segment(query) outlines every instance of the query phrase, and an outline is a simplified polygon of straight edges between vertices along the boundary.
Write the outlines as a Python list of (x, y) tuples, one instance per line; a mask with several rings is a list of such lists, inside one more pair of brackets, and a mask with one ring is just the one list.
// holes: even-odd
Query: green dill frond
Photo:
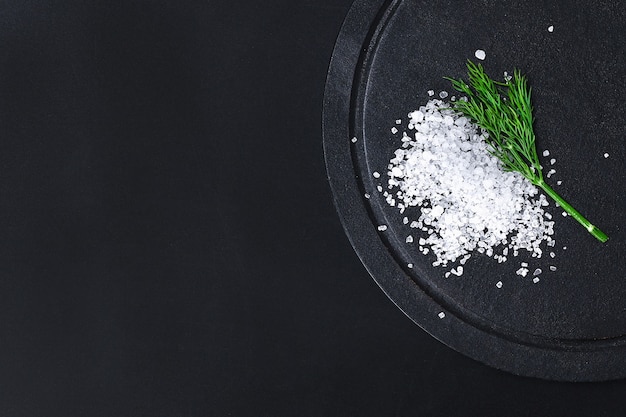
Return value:
[(531, 90), (525, 78), (518, 69), (502, 83), (489, 78), (482, 65), (467, 61), (469, 84), (463, 80), (446, 77), (455, 89), (466, 96), (452, 103), (453, 109), (463, 114), (487, 133), (487, 141), (490, 153), (502, 162), (504, 170), (520, 173), (535, 185), (541, 188), (569, 214), (587, 229), (595, 237), (602, 242), (608, 241), (608, 236), (592, 224), (551, 188), (544, 180), (536, 149), (531, 100)]
[(487, 75), (482, 65), (468, 61), (467, 65), (469, 80), (469, 86), (464, 80), (447, 78), (451, 81), (454, 88), (465, 95), (465, 99), (459, 100), (454, 103), (454, 109), (462, 113), (488, 133), (488, 143), (490, 147), (490, 152), (502, 162), (505, 170), (519, 172), (536, 185), (543, 180), (542, 173), (536, 150), (531, 101), (531, 90), (527, 84), (526, 77), (516, 70), (511, 78), (502, 82), (496, 82)]

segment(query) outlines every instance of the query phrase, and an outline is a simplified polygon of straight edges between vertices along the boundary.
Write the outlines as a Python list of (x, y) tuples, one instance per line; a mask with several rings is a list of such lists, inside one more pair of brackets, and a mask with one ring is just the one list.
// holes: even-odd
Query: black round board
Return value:
[[(337, 210), (353, 247), (370, 274), (392, 301), (415, 323), (453, 349), (496, 368), (526, 376), (568, 381), (599, 381), (626, 377), (626, 206), (625, 202), (626, 66), (625, 10), (618, 0), (591, 2), (492, 1), (404, 1), (356, 0), (347, 16), (335, 46), (326, 84), (323, 120), (324, 148), (328, 174)], [(391, 133), (397, 119), (405, 121), (407, 114), (429, 101), (428, 90), (453, 92), (443, 76), (466, 77), (466, 59), (481, 62), (492, 77), (517, 68), (527, 75), (532, 89), (538, 150), (550, 149), (550, 157), (541, 157), (545, 167), (553, 157), (557, 173), (548, 180), (569, 202), (609, 235), (608, 243), (600, 243), (552, 203), (547, 209), (556, 219), (554, 257), (532, 258), (524, 252), (499, 264), (485, 255), (473, 254), (462, 276), (444, 277), (445, 268), (432, 266), (433, 257), (420, 253), (415, 243), (405, 243), (410, 230), (397, 208), (389, 206), (377, 186), (386, 187), (387, 165), (399, 143), (402, 131)], [(515, 273), (522, 261), (542, 270), (539, 283)], [(486, 51), (484, 62), (475, 58), (476, 49)]]

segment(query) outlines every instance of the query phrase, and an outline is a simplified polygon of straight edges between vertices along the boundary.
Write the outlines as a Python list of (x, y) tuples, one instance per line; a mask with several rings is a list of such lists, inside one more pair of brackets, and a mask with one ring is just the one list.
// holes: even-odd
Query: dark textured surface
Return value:
[[(625, 377), (626, 289), (626, 264), (620, 255), (625, 249), (623, 192), (625, 182), (623, 121), (606, 115), (605, 102), (618, 114), (626, 112), (626, 105), (619, 99), (626, 91), (623, 51), (626, 39), (618, 33), (625, 16), (615, 2), (588, 7), (585, 21), (579, 19), (580, 4), (572, 1), (567, 9), (555, 10), (533, 1), (517, 2), (499, 8), (485, 1), (459, 7), (455, 2), (439, 2), (436, 7), (427, 7), (421, 2), (393, 2), (365, 1), (349, 17), (338, 42), (328, 83), (325, 133), (329, 171), (340, 213), (355, 248), (380, 286), (412, 319), (453, 348), (499, 368), (526, 375), (565, 380), (599, 380)], [(463, 277), (444, 278), (445, 269), (431, 267), (434, 257), (421, 255), (414, 244), (405, 243), (406, 235), (420, 236), (402, 221), (397, 209), (390, 207), (375, 186), (387, 187), (384, 178), (372, 178), (374, 170), (384, 174), (389, 160), (400, 143), (402, 129), (395, 135), (390, 132), (396, 120), (428, 101), (427, 90), (450, 90), (442, 75), (464, 76), (465, 61), (479, 48), (487, 49), (486, 70), (498, 74), (520, 67), (528, 75), (535, 92), (537, 147), (551, 150), (551, 157), (541, 159), (544, 166), (558, 169), (548, 183), (564, 182), (556, 188), (605, 229), (612, 238), (605, 244), (600, 244), (573, 220), (561, 218), (558, 207), (547, 208), (556, 220), (556, 248), (545, 248), (544, 258), (536, 260), (523, 251), (503, 265), (477, 254), (466, 264)], [(531, 275), (524, 280), (515, 274), (522, 261), (530, 265)], [(539, 285), (532, 282), (532, 271), (538, 267), (544, 271)], [(387, 224), (389, 229), (377, 235), (376, 225)], [(445, 320), (435, 319), (440, 310), (448, 313)], [(501, 290), (495, 287), (497, 281), (505, 283)], [(557, 272), (549, 271), (549, 265), (557, 265)], [(549, 165), (553, 156), (561, 163)], [(349, 140), (354, 135), (359, 139), (352, 145)], [(409, 210), (410, 219), (418, 216)], [(556, 259), (547, 255), (554, 250)]]
[(352, 250), (333, 207), (322, 155), (320, 119), (326, 72), (336, 37), (351, 1), (196, 1), (140, 0), (76, 1), (17, 0), (0, 2), (0, 402), (1, 417), (77, 416), (172, 417), (237, 416), (542, 416), (623, 416), (626, 412), (625, 383), (564, 384), (517, 377), (494, 370), (449, 349), (413, 324), (381, 293)]

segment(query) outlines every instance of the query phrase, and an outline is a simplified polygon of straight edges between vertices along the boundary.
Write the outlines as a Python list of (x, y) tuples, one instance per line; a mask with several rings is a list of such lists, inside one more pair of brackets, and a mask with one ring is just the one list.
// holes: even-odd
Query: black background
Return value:
[(325, 173), (321, 137), (321, 109), (325, 77), (334, 42), (351, 1), (141, 1), (13, 0), (0, 3), (0, 416), (561, 416), (620, 416), (626, 414), (625, 382), (568, 384), (517, 377), (484, 366), (445, 347), (414, 325), (379, 290), (352, 250), (335, 213)]

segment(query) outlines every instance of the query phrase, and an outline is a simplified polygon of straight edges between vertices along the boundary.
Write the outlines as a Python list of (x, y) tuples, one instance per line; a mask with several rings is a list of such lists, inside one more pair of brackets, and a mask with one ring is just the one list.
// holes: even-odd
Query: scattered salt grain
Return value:
[(535, 284), (539, 282), (541, 280), (537, 277), (533, 278), (533, 283), (535, 283)]
[(428, 90), (427, 94), (431, 97), (434, 96), (435, 93), (434, 90)]
[(413, 243), (414, 241), (413, 237), (410, 235), (409, 234), (406, 238), (406, 243)]
[(542, 272), (543, 271), (539, 268), (538, 268), (534, 270), (533, 275), (533, 276), (537, 276), (541, 274)]
[(400, 124), (402, 123), (402, 120), (400, 119), (398, 119), (394, 122), (399, 125)]
[(450, 270), (451, 274), (456, 275), (454, 276), (459, 276), (463, 275), (463, 270), (464, 270), (463, 266), (458, 266), (455, 270), (454, 268)]
[(399, 130), (395, 127), (392, 127), (391, 130), (392, 134), (396, 134), (398, 131)]
[(407, 266), (408, 268), (412, 269), (414, 265), (412, 263), (408, 263)]
[(446, 317), (444, 316), (446, 316), (444, 312), (440, 312), (438, 315), (439, 318), (442, 319)]
[(475, 57), (478, 59), (483, 60), (486, 58), (486, 54), (484, 50), (479, 49), (475, 51)]
[(563, 217), (567, 217), (568, 213), (567, 215), (567, 212), (563, 211), (562, 214)]
[(548, 32), (552, 33), (554, 31), (554, 27), (555, 26), (551, 25), (547, 28)]
[(380, 176), (381, 176), (379, 172), (375, 171), (374, 171), (372, 175), (373, 175), (374, 178), (380, 178)]
[(500, 289), (501, 287), (502, 289), (503, 285), (502, 281), (498, 281), (495, 285), (496, 287)]
[(357, 142), (357, 138), (355, 137), (354, 136), (351, 140), (352, 143), (356, 143)]
[(521, 266), (524, 267), (528, 267), (528, 263), (524, 262), (521, 262)]
[(442, 91), (439, 93), (439, 97), (442, 99), (444, 99), (448, 97), (448, 92), (446, 91)]
[(546, 157), (550, 155), (549, 151), (548, 150), (544, 150), (543, 152), (543, 156)]
[(551, 258), (555, 258), (556, 254), (554, 252), (550, 252), (549, 254)]
[(561, 185), (562, 183), (562, 182), (560, 179), (558, 182), (557, 180), (557, 185)]
[(604, 158), (608, 158), (609, 156), (609, 154), (608, 153), (604, 153), (603, 157), (604, 155)]
[(551, 158), (553, 159), (550, 159), (550, 164), (553, 165), (556, 163), (556, 159), (555, 158)]
[(382, 186), (379, 185), (376, 187), (378, 192), (383, 192), (383, 190)]
[(370, 199), (371, 196), (369, 195), (371, 194), (365, 193), (364, 196), (366, 199)]
[(550, 271), (554, 271), (553, 272), (557, 270), (556, 266), (551, 266), (549, 267)]
[(387, 230), (387, 226), (385, 225), (379, 225), (377, 229), (380, 231), (385, 231)]
[(528, 274), (529, 270), (527, 268), (523, 267), (521, 268), (519, 268), (516, 272), (516, 274), (521, 276), (524, 277)]

